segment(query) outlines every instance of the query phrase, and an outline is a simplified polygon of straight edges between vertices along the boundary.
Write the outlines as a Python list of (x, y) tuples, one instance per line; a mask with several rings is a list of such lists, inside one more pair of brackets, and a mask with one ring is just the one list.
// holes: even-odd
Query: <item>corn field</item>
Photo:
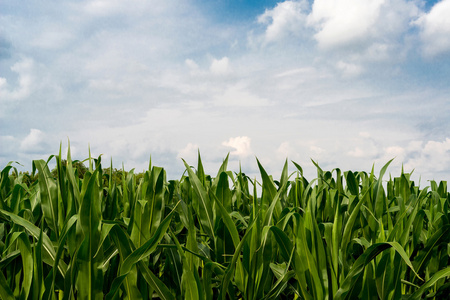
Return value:
[[(89, 167), (81, 179), (72, 161), (69, 147), (66, 159), (62, 159), (61, 154), (50, 156), (48, 161), (34, 160), (32, 166), (38, 180), (26, 184), (27, 174), (19, 173), (11, 162), (1, 170), (0, 203), (0, 299), (313, 299), (446, 299), (450, 293), (450, 197), (446, 182), (429, 181), (429, 186), (420, 189), (402, 169), (400, 177), (386, 179), (389, 162), (378, 172), (324, 171), (317, 164), (317, 178), (309, 181), (304, 177), (301, 166), (295, 163), (296, 171), (289, 173), (287, 160), (278, 181), (269, 175), (258, 160), (261, 182), (242, 173), (227, 170), (228, 155), (214, 177), (206, 174), (199, 154), (196, 168), (184, 161), (186, 170), (179, 180), (167, 180), (165, 169), (150, 165), (140, 178), (133, 171), (123, 172), (119, 181), (113, 180), (112, 163), (105, 170), (100, 158), (88, 158)], [(56, 172), (52, 173), (47, 164), (56, 161)]]

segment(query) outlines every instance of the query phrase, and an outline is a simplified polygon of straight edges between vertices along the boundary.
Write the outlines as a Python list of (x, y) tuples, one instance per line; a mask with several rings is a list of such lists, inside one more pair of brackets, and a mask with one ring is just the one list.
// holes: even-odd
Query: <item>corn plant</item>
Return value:
[[(386, 179), (389, 162), (376, 175), (373, 167), (370, 172), (331, 170), (323, 171), (315, 161), (318, 176), (309, 182), (303, 175), (302, 167), (294, 162), (295, 171), (289, 173), (287, 160), (277, 181), (269, 175), (257, 159), (261, 182), (249, 177), (241, 171), (233, 172), (227, 169), (228, 155), (214, 176), (205, 173), (200, 153), (195, 168), (184, 161), (186, 172), (177, 180), (168, 180), (164, 169), (151, 164), (143, 173), (113, 169), (112, 163), (103, 169), (101, 158), (87, 157), (88, 168), (80, 172), (80, 161), (72, 161), (70, 147), (65, 160), (61, 158), (61, 146), (59, 152), (45, 160), (34, 160), (32, 174), (19, 173), (11, 162), (0, 172), (0, 298), (5, 299), (323, 299), (400, 299), (445, 298), (450, 292), (450, 197), (446, 181), (432, 182), (425, 189), (415, 185), (410, 175), (402, 170), (400, 176)], [(50, 172), (49, 163), (56, 161), (56, 168)]]

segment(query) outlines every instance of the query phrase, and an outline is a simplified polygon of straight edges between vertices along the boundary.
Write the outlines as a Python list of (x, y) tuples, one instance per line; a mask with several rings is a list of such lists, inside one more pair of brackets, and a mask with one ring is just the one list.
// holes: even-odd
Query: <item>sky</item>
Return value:
[[(45, 159), (58, 152), (61, 142), (64, 156), (69, 140), (73, 159), (84, 160), (91, 152), (94, 157), (101, 155), (105, 168), (112, 159), (114, 168), (136, 169), (137, 173), (148, 168), (150, 156), (153, 165), (165, 167), (169, 179), (180, 179), (184, 170), (182, 159), (195, 166), (199, 149), (206, 172), (214, 176), (229, 152), (229, 171), (242, 171), (252, 177), (258, 174), (257, 157), (270, 175), (279, 176), (286, 159), (302, 165), (306, 178), (316, 177), (313, 159), (325, 170), (335, 169), (369, 172), (374, 164), (377, 171), (391, 159), (395, 158), (387, 172), (398, 177), (402, 167), (426, 185), (428, 180), (450, 180), (450, 0), (431, 1), (415, 0), (304, 0), (297, 1), (193, 0), (176, 1), (172, 0), (16, 1), (0, 1), (0, 167), (17, 160), (19, 170), (31, 170), (32, 159)], [(296, 171), (291, 162), (288, 170)]]

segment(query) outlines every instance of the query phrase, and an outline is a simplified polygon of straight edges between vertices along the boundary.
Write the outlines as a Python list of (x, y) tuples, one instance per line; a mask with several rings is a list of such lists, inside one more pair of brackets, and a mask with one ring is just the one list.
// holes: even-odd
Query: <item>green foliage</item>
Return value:
[[(447, 190), (447, 183), (431, 181), (430, 186), (420, 189), (403, 170), (400, 176), (382, 181), (390, 162), (382, 168), (380, 174), (335, 170), (325, 172), (316, 163), (318, 177), (310, 182), (304, 177), (302, 167), (295, 163), (296, 171), (289, 176), (287, 160), (279, 180), (274, 180), (257, 160), (262, 180), (261, 184), (240, 172), (227, 171), (227, 156), (215, 177), (205, 174), (200, 156), (195, 170), (185, 161), (186, 173), (178, 180), (167, 180), (165, 169), (151, 165), (142, 173), (102, 167), (101, 157), (87, 159), (89, 168), (80, 161), (72, 161), (69, 148), (66, 160), (61, 158), (61, 152), (45, 161), (33, 161), (33, 174), (19, 173), (10, 162), (0, 173), (0, 298), (5, 299), (178, 299), (419, 299), (424, 297), (438, 299), (448, 295), (450, 284), (450, 194)], [(47, 164), (56, 159), (56, 166), (51, 172)]]

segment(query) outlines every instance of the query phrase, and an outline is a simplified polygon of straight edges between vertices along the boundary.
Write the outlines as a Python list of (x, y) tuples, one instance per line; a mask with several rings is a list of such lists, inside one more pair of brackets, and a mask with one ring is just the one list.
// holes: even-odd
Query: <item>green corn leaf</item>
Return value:
[[(315, 299), (323, 299), (323, 291), (322, 282), (320, 279), (319, 268), (317, 265), (317, 261), (314, 257), (315, 251), (309, 248), (314, 246), (309, 244), (307, 232), (311, 232), (307, 227), (308, 222), (301, 216), (297, 214), (297, 228), (295, 229), (297, 233), (296, 240), (295, 242), (298, 255), (298, 261), (295, 261), (296, 268), (302, 264), (302, 272), (308, 273), (311, 278), (310, 282), (311, 286), (309, 288), (312, 294)], [(310, 215), (309, 211), (306, 211), (304, 216), (309, 215), (308, 218), (310, 218), (311, 213)]]
[(213, 243), (215, 243), (216, 239), (214, 231), (214, 218), (210, 200), (207, 193), (202, 184), (197, 176), (192, 170), (188, 164), (183, 160), (184, 163), (189, 175), (190, 180), (193, 186), (194, 190), (197, 195), (199, 199), (199, 211), (201, 224)]
[(344, 272), (344, 277), (345, 277), (348, 270), (348, 260), (346, 259), (347, 253), (347, 248), (350, 243), (351, 239), (351, 234), (357, 217), (360, 212), (361, 206), (365, 203), (366, 195), (369, 191), (371, 189), (367, 189), (362, 197), (360, 197), (358, 202), (347, 221), (344, 228), (343, 234), (340, 245), (341, 245), (341, 251), (344, 256), (343, 258)]
[(418, 273), (422, 272), (428, 261), (429, 262), (433, 252), (432, 252), (435, 247), (439, 245), (443, 241), (448, 243), (450, 234), (450, 224), (447, 224), (437, 230), (427, 241), (424, 249), (420, 251), (418, 255), (414, 261), (414, 265), (415, 265)]
[(140, 262), (137, 262), (138, 267), (145, 280), (150, 286), (153, 290), (155, 290), (158, 295), (161, 299), (166, 300), (175, 299), (175, 298), (170, 291), (166, 285), (157, 277), (156, 277), (142, 261), (138, 261)]
[(6, 300), (15, 300), (14, 294), (13, 293), (10, 288), (4, 275), (3, 272), (0, 272), (0, 293), (1, 299)]
[[(40, 234), (41, 230), (37, 227), (28, 221), (12, 213), (0, 209), (0, 213), (10, 218), (12, 222), (26, 229), (30, 234), (34, 236), (34, 238), (39, 239)], [(56, 252), (52, 243), (50, 239), (46, 234), (42, 234), (42, 241), (43, 249), (47, 255), (51, 260), (45, 259), (43, 261), (51, 266), (53, 266), (56, 256)], [(66, 272), (67, 266), (62, 260), (58, 264), (58, 269), (64, 278)]]
[(36, 167), (38, 171), (40, 191), (41, 201), (42, 208), (44, 217), (48, 225), (56, 235), (57, 240), (59, 235), (58, 218), (58, 193), (57, 186), (44, 160), (36, 160), (32, 162), (35, 168)]
[(73, 204), (74, 209), (76, 212), (78, 208), (81, 204), (81, 198), (79, 186), (79, 182), (78, 178), (75, 177), (75, 172), (73, 168), (71, 154), (70, 145), (70, 141), (68, 141), (67, 160), (67, 169), (66, 176), (67, 176), (70, 188), (70, 192), (73, 196), (74, 203)]
[(189, 266), (184, 252), (175, 235), (171, 231), (171, 237), (175, 244), (180, 255), (182, 260), (183, 272), (182, 278), (181, 280), (184, 292), (182, 295), (184, 295), (184, 299), (191, 300), (195, 300), (199, 299), (199, 288), (196, 281), (195, 277), (194, 272)]
[[(106, 299), (114, 299), (118, 297), (119, 289), (122, 285), (127, 297), (130, 299), (141, 299), (142, 297), (140, 292), (137, 286), (137, 279), (134, 272), (133, 274), (127, 274), (120, 276), (115, 276), (114, 280), (110, 286), (110, 292), (106, 295)], [(121, 257), (122, 261), (132, 253), (132, 249), (133, 245), (130, 238), (125, 230), (120, 226), (116, 223), (117, 224), (104, 224), (103, 228), (104, 227), (110, 227), (104, 231), (107, 231), (111, 237)]]
[(371, 246), (356, 260), (345, 279), (341, 284), (340, 288), (335, 295), (334, 299), (352, 299), (352, 297), (358, 297), (359, 293), (358, 288), (359, 286), (358, 281), (362, 278), (366, 265), (370, 263), (374, 258), (387, 249), (392, 247), (402, 258), (405, 262), (417, 276), (418, 276), (411, 263), (408, 257), (401, 246), (401, 245), (396, 242), (384, 242), (382, 243), (378, 243)]
[(437, 272), (426, 282), (423, 285), (407, 298), (408, 299), (413, 300), (422, 299), (422, 295), (431, 287), (438, 281), (444, 278), (450, 277), (450, 267), (441, 270)]
[(103, 275), (100, 266), (103, 258), (95, 255), (99, 252), (99, 247), (101, 232), (100, 226), (101, 216), (101, 211), (99, 195), (99, 187), (97, 181), (97, 177), (98, 169), (92, 174), (86, 173), (83, 181), (82, 192), (82, 203), (80, 208), (79, 217), (80, 224), (84, 235), (84, 239), (78, 250), (77, 259), (80, 263), (79, 268), (80, 269), (77, 282), (78, 286), (78, 291), (81, 298), (86, 299), (103, 299), (103, 293), (102, 289), (103, 283)]
[(252, 231), (254, 225), (258, 220), (258, 218), (255, 218), (251, 224), (250, 223), (249, 227), (238, 245), (232, 258), (231, 262), (227, 268), (223, 276), (220, 293), (219, 298), (223, 300), (225, 300), (228, 289), (229, 283), (230, 285), (231, 278), (234, 272), (237, 261), (240, 255), (242, 249), (250, 232)]
[[(53, 269), (57, 269), (56, 268), (59, 263), (64, 250), (64, 246), (70, 230), (71, 230), (76, 223), (78, 219), (78, 215), (74, 215), (67, 221), (62, 230), (60, 238), (58, 242), (58, 246), (57, 250), (53, 267)], [(52, 299), (53, 295), (56, 278), (56, 272), (52, 272), (53, 276), (53, 277), (49, 291), (46, 291), (48, 296), (47, 300), (48, 299)]]
[(387, 169), (390, 164), (394, 159), (392, 159), (386, 163), (382, 168), (380, 171), (380, 173), (376, 183), (374, 187), (373, 197), (374, 205), (374, 211), (377, 218), (381, 217), (383, 212), (384, 204), (382, 200), (382, 194), (381, 192), (383, 188), (382, 183), (382, 179)]
[(279, 248), (278, 248), (281, 253), (281, 254), (285, 261), (289, 261), (293, 250), (293, 245), (291, 241), (287, 235), (282, 230), (275, 226), (270, 226), (270, 230), (273, 234), (278, 244)]
[(219, 168), (217, 175), (211, 185), (211, 190), (215, 191), (216, 188), (220, 179), (220, 173), (221, 175), (224, 171), (226, 174), (227, 170), (229, 156), (229, 152), (226, 157), (223, 161), (220, 167)]
[(21, 299), (28, 299), (28, 295), (29, 295), (32, 283), (33, 271), (33, 256), (30, 241), (29, 243), (28, 236), (23, 232), (14, 232), (11, 236), (10, 244), (13, 244), (17, 239), (18, 243), (18, 247), (20, 251), (20, 255), (22, 260), (21, 270), (23, 271), (23, 277), (22, 286), (19, 297)]
[[(32, 299), (35, 300), (41, 299), (44, 286), (43, 270), (42, 259), (43, 237), (43, 232), (41, 227), (40, 234), (33, 252), (33, 270)], [(34, 236), (32, 240), (35, 240)]]
[(113, 281), (111, 291), (107, 294), (106, 299), (115, 299), (118, 294), (120, 286), (125, 279), (126, 275), (130, 272), (134, 265), (138, 264), (139, 269), (148, 283), (158, 294), (161, 299), (173, 299), (173, 297), (166, 285), (151, 272), (148, 269), (141, 261), (153, 252), (154, 252), (158, 244), (161, 240), (166, 232), (176, 208), (176, 205), (174, 208), (161, 223), (154, 236), (139, 248), (132, 252), (124, 261), (120, 269), (120, 275)]

